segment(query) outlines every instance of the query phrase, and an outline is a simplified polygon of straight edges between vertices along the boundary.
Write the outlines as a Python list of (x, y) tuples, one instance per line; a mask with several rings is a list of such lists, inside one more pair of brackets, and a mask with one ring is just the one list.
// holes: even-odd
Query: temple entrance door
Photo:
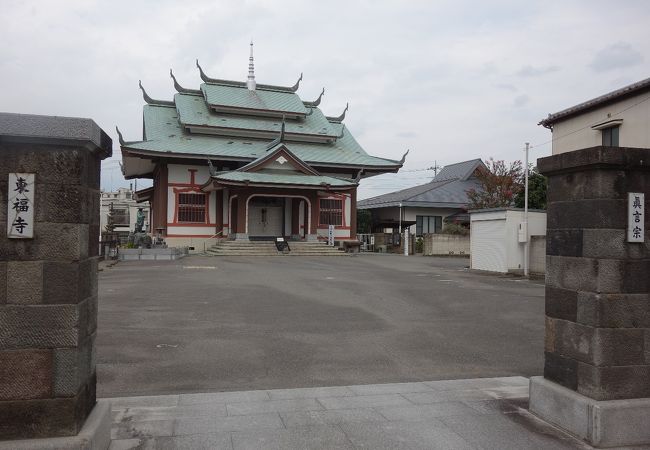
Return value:
[(250, 238), (270, 238), (284, 235), (283, 231), (284, 225), (284, 199), (276, 197), (255, 197), (250, 200), (248, 207), (248, 234)]

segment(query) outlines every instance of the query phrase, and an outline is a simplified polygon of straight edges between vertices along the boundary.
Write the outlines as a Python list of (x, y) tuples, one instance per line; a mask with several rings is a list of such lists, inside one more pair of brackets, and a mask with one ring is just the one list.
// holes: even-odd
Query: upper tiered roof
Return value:
[(303, 101), (296, 93), (303, 75), (292, 87), (257, 84), (254, 78), (251, 53), (248, 82), (222, 80), (207, 76), (197, 61), (200, 77), (204, 82), (196, 89), (187, 88), (180, 85), (170, 70), (170, 75), (177, 93), (172, 100), (156, 100), (149, 96), (140, 83), (144, 99), (143, 140), (127, 142), (120, 136), (120, 142), (123, 152), (123, 173), (128, 178), (150, 175), (152, 165), (130, 160), (160, 156), (167, 158), (216, 159), (250, 162), (264, 156), (269, 143), (277, 137), (284, 123), (283, 142), (296, 156), (308, 164), (324, 167), (346, 167), (365, 170), (367, 175), (398, 170), (404, 162), (370, 156), (362, 148), (342, 123), (348, 110), (348, 104), (339, 117), (328, 117), (319, 109), (325, 90), (314, 101)]

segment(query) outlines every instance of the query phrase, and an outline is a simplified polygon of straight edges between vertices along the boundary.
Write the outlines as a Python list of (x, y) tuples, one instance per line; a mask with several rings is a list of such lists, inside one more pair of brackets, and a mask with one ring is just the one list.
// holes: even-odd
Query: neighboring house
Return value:
[(445, 218), (451, 221), (470, 222), (466, 211), (468, 203), (467, 191), (471, 189), (479, 189), (480, 185), (475, 175), (477, 170), (488, 170), (480, 159), (471, 160), (445, 166), (429, 183), (363, 200), (358, 202), (357, 208), (371, 211), (373, 227), (373, 232), (391, 231), (399, 229), (400, 215), (402, 228), (409, 228), (409, 232), (418, 236), (428, 233), (441, 233)]
[(542, 120), (539, 124), (551, 130), (553, 135), (552, 154), (557, 154), (591, 147), (602, 146), (650, 148), (650, 102), (647, 98), (650, 94), (650, 78), (648, 78), (611, 92), (555, 113)]
[(208, 77), (196, 62), (202, 82), (198, 90), (181, 87), (172, 75), (176, 91), (173, 100), (153, 100), (143, 89), (144, 101), (143, 141), (126, 142), (120, 137), (124, 174), (126, 178), (153, 178), (153, 187), (136, 193), (139, 200), (150, 200), (152, 207), (152, 233), (162, 233), (170, 246), (186, 246), (223, 236), (239, 239), (271, 239), (281, 236), (294, 239), (315, 240), (326, 237), (329, 225), (335, 226), (335, 240), (355, 239), (356, 235), (356, 198), (358, 182), (362, 178), (399, 170), (404, 161), (372, 157), (365, 152), (342, 123), (347, 109), (339, 117), (326, 117), (319, 108), (323, 93), (314, 101), (303, 101), (297, 94), (300, 80), (292, 87), (256, 84), (251, 46), (248, 82), (222, 80)]
[(108, 216), (112, 204), (113, 214), (113, 221), (115, 225), (114, 232), (118, 233), (121, 241), (125, 242), (129, 233), (135, 229), (138, 208), (142, 208), (145, 215), (145, 230), (149, 231), (148, 227), (149, 223), (149, 205), (147, 202), (143, 203), (138, 203), (134, 197), (134, 193), (131, 189), (125, 188), (120, 188), (114, 192), (108, 192), (102, 191), (100, 194), (100, 228), (102, 232), (106, 231), (106, 226), (108, 222)]

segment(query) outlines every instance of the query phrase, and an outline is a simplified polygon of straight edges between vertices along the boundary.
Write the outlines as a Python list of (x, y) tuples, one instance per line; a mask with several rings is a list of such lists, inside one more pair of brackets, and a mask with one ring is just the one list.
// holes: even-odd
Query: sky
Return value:
[[(198, 58), (209, 77), (246, 81), (250, 40), (254, 40), (256, 82), (292, 86), (301, 72), (305, 74), (298, 93), (303, 100), (314, 100), (324, 86), (326, 90), (320, 108), (328, 115), (339, 115), (349, 101), (345, 125), (370, 155), (395, 159), (410, 150), (401, 173), (363, 179), (357, 196), (361, 199), (428, 182), (435, 173), (430, 168), (476, 158), (523, 160), (525, 142), (532, 144), (531, 162), (551, 153), (551, 132), (536, 124), (549, 114), (650, 76), (650, 4), (647, 0), (591, 1), (353, 1), (268, 1), (72, 0), (25, 1), (3, 0), (0, 34), (0, 111), (91, 118), (113, 138), (113, 157), (103, 163), (102, 188), (108, 190), (129, 185), (119, 170), (120, 153), (115, 126), (119, 126), (126, 140), (141, 140), (143, 99), (137, 85), (140, 79), (151, 97), (170, 100), (175, 92), (168, 72), (171, 67), (182, 86), (197, 89), (201, 81), (194, 62)], [(138, 188), (152, 185), (150, 180), (138, 180)]]

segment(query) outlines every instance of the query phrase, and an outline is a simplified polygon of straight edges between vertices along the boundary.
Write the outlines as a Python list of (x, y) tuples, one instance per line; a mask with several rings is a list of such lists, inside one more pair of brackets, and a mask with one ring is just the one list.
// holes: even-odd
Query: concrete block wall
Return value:
[[(111, 154), (111, 140), (91, 120), (8, 114), (0, 114), (0, 252), (0, 440), (62, 436), (71, 436), (77, 434), (94, 405), (96, 379), (94, 349), (97, 321), (97, 265), (98, 261), (100, 161)], [(36, 173), (33, 239), (8, 239), (6, 223), (8, 176), (10, 172)]]
[[(646, 232), (645, 243), (626, 243), (627, 192), (643, 192), (650, 198), (650, 150), (595, 147), (537, 160), (540, 171), (548, 177), (548, 217), (546, 275), (546, 301), (545, 378), (596, 400), (608, 400), (650, 397), (650, 235)], [(650, 223), (646, 210), (645, 226), (648, 231)]]
[(434, 255), (461, 255), (470, 256), (470, 236), (436, 234), (424, 234), (423, 253), (425, 256)]

